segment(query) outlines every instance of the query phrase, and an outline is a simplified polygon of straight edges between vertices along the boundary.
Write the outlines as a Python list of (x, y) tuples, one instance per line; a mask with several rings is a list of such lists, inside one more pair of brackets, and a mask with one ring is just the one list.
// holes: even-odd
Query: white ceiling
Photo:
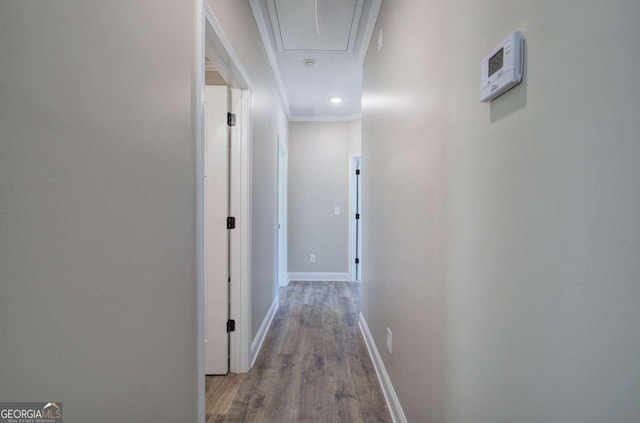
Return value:
[[(290, 119), (296, 121), (331, 121), (350, 120), (359, 117), (361, 108), (362, 66), (381, 4), (381, 0), (317, 0), (317, 27), (316, 22), (316, 0), (249, 0)], [(313, 59), (317, 64), (311, 69), (304, 64), (307, 59)], [(341, 97), (343, 102), (336, 105), (329, 101), (331, 97)]]

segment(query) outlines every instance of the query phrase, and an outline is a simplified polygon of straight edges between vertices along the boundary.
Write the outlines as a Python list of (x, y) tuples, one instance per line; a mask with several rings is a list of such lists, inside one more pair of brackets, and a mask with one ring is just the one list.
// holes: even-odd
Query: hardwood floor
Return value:
[(359, 283), (333, 282), (291, 282), (288, 287), (280, 288), (280, 306), (253, 369), (248, 374), (207, 377), (207, 423), (275, 423), (392, 422), (372, 364), (357, 323), (360, 306), (360, 287)]

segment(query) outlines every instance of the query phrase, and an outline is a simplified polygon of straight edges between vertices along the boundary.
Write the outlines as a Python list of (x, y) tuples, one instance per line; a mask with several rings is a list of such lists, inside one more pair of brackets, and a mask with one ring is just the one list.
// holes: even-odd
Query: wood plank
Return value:
[(392, 422), (372, 364), (357, 324), (357, 318), (360, 308), (360, 284), (343, 282), (291, 282), (289, 286), (280, 288), (280, 308), (274, 319), (254, 368), (247, 374), (207, 378), (207, 423), (234, 422), (261, 423)]
[(226, 376), (206, 376), (206, 420), (208, 423), (213, 422), (222, 421), (229, 411), (244, 378), (246, 374), (235, 374), (231, 373)]

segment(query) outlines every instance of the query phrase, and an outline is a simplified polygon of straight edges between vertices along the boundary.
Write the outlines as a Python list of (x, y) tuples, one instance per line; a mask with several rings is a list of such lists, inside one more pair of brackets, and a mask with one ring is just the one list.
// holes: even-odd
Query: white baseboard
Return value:
[(288, 281), (351, 281), (348, 272), (288, 272)]
[(273, 319), (278, 309), (279, 303), (279, 298), (280, 297), (276, 296), (261, 325), (254, 339), (251, 344), (251, 363), (250, 368), (252, 368), (257, 358), (272, 322)]
[(359, 313), (359, 325), (379, 380), (381, 385), (382, 390), (394, 423), (407, 423), (407, 419), (404, 413), (385, 367), (363, 314)]

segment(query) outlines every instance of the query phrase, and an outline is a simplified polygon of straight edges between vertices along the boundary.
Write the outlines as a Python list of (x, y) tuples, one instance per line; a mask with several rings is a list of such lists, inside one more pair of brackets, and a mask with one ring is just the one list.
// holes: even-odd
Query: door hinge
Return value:
[(228, 126), (235, 126), (236, 124), (236, 114), (232, 113), (227, 113), (227, 122)]
[(355, 217), (356, 219), (360, 219), (360, 214), (358, 213), (356, 213)]
[(235, 320), (229, 319), (227, 322), (227, 332), (234, 332), (235, 330)]
[(230, 216), (228, 217), (227, 218), (227, 229), (234, 229), (236, 226), (235, 217), (231, 216)]
[(360, 263), (360, 259), (358, 258), (356, 258), (355, 261), (356, 264), (359, 264)]
[(356, 175), (360, 175), (360, 169), (356, 169)]

